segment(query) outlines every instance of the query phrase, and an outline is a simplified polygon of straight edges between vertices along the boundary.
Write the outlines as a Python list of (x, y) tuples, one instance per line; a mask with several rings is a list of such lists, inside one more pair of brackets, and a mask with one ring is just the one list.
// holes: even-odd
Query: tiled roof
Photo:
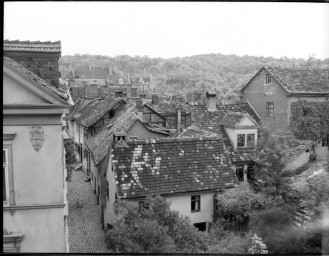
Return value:
[(286, 136), (273, 135), (275, 138), (276, 136), (278, 140), (280, 136), (283, 139), (287, 145), (287, 148), (284, 153), (285, 155), (284, 160), (288, 161), (292, 161), (294, 159), (302, 153), (305, 152), (306, 149), (310, 149), (314, 142), (310, 140), (299, 140), (293, 137), (288, 135)]
[[(158, 107), (158, 112), (161, 113), (176, 113), (178, 109), (182, 111), (183, 112), (189, 112), (187, 105), (185, 104), (180, 103), (176, 101), (161, 101), (163, 102), (159, 102)], [(155, 108), (153, 104), (148, 104), (153, 108)]]
[(256, 159), (256, 153), (255, 149), (250, 149), (246, 148), (242, 149), (234, 149), (232, 144), (222, 126), (222, 121), (227, 113), (235, 113), (248, 114), (256, 121), (258, 125), (263, 124), (261, 120), (254, 110), (252, 109), (248, 103), (244, 102), (240, 103), (224, 105), (217, 105), (217, 111), (208, 111), (206, 105), (196, 105), (188, 106), (192, 114), (192, 119), (195, 125), (197, 125), (200, 129), (214, 133), (219, 135), (223, 140), (230, 158), (231, 162), (237, 162), (250, 161)]
[(241, 88), (242, 92), (258, 74), (264, 69), (271, 74), (288, 93), (320, 93), (329, 94), (329, 67), (322, 67), (288, 66), (264, 66)]
[(82, 97), (77, 99), (72, 108), (69, 115), (68, 114), (68, 118), (73, 118), (73, 116), (85, 107), (86, 107), (96, 101), (96, 102), (100, 100), (101, 99), (97, 99), (85, 97)]
[(142, 197), (152, 194), (162, 194), (160, 195), (179, 193), (222, 189), (226, 187), (231, 187), (238, 182), (234, 172), (231, 168), (231, 164), (222, 140), (217, 138), (203, 138), (201, 139), (195, 138), (177, 139), (148, 140), (128, 141), (126, 147), (114, 147), (112, 153), (113, 161), (115, 172), (118, 196), (123, 198)]
[(236, 124), (238, 124), (241, 120), (242, 118), (246, 116), (246, 113), (236, 112), (228, 112), (224, 117), (221, 122), (221, 126), (222, 125), (229, 127), (233, 127), (234, 128)]
[(52, 42), (48, 41), (44, 42), (36, 41), (29, 41), (9, 40), (4, 40), (3, 43), (3, 50), (6, 51), (14, 51), (35, 52), (54, 52), (61, 53), (61, 41)]
[(51, 93), (55, 96), (67, 101), (69, 98), (66, 91), (65, 85), (63, 85), (59, 84), (58, 87), (52, 85), (32, 72), (16, 62), (10, 58), (6, 57), (3, 57), (3, 62), (7, 64), (14, 69), (24, 76), (28, 79), (39, 85), (41, 87), (45, 89)]
[(329, 93), (329, 68), (313, 67), (276, 67), (266, 66), (266, 68), (284, 87), (284, 88), (290, 92), (294, 92), (298, 93), (303, 92), (325, 92)]
[(111, 133), (119, 131), (123, 131), (126, 132), (130, 127), (138, 118), (134, 113), (136, 109), (135, 103), (130, 101), (120, 109), (118, 111), (113, 118), (111, 118), (109, 122), (92, 138), (90, 140), (86, 140), (86, 144), (91, 151), (94, 162), (96, 165), (100, 163), (106, 155), (111, 141), (112, 141), (112, 136), (110, 136)]
[(245, 102), (242, 103), (223, 105), (217, 105), (217, 110), (213, 111), (208, 111), (206, 105), (190, 105), (189, 108), (192, 114), (192, 119), (199, 128), (203, 130), (210, 131), (216, 133), (220, 133), (219, 129), (221, 124), (221, 122), (227, 113), (232, 112), (248, 113), (257, 123), (259, 125), (263, 124), (259, 117), (249, 104)]
[(88, 127), (92, 125), (96, 122), (102, 117), (117, 104), (121, 101), (121, 102), (125, 103), (125, 101), (120, 98), (114, 98), (110, 95), (105, 98), (104, 99), (95, 101), (87, 106), (80, 110), (81, 111), (73, 116), (80, 124), (81, 124), (86, 127)]
[[(313, 141), (307, 140), (299, 140), (295, 138), (291, 135), (271, 135), (270, 139), (270, 143), (274, 142), (277, 143), (278, 147), (282, 147), (280, 149), (283, 154), (283, 158), (280, 160), (284, 163), (287, 163), (293, 160), (297, 157), (307, 149), (311, 149), (311, 148), (314, 143)], [(266, 165), (265, 159), (262, 154), (258, 156), (257, 162), (260, 164), (264, 164)]]
[(218, 134), (203, 130), (201, 130), (193, 129), (191, 126), (184, 131), (178, 135), (177, 134), (177, 138), (187, 138), (185, 137), (194, 138), (211, 137), (219, 137), (220, 135)]

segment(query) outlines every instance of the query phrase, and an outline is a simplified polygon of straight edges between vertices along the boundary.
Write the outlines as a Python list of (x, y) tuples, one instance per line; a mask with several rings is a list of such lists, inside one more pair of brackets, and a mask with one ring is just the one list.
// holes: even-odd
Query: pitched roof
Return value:
[(99, 164), (104, 158), (108, 152), (108, 148), (112, 139), (111, 133), (119, 131), (123, 131), (126, 132), (130, 127), (138, 118), (134, 113), (136, 109), (136, 105), (131, 101), (130, 101), (120, 109), (118, 111), (113, 118), (112, 117), (109, 121), (95, 136), (88, 140), (86, 140), (86, 146), (90, 149), (95, 165)]
[(241, 162), (250, 161), (256, 159), (256, 153), (255, 149), (244, 148), (235, 150), (227, 134), (222, 126), (222, 122), (227, 113), (232, 113), (247, 114), (256, 121), (259, 126), (263, 123), (257, 114), (250, 105), (246, 102), (241, 103), (232, 104), (224, 105), (216, 105), (217, 110), (213, 111), (208, 111), (206, 105), (190, 105), (189, 108), (192, 114), (192, 118), (195, 124), (202, 130), (208, 131), (216, 134), (220, 136), (223, 140), (228, 154), (230, 158), (231, 162)]
[[(171, 100), (173, 101), (165, 101), (159, 102), (157, 106), (158, 106), (158, 112), (161, 113), (176, 113), (178, 109), (182, 111), (183, 112), (189, 112), (188, 108), (186, 105), (176, 101)], [(148, 104), (153, 108), (155, 108), (153, 104)]]
[(235, 112), (246, 113), (257, 122), (258, 125), (261, 125), (262, 123), (261, 119), (249, 104), (245, 102), (240, 103), (223, 105), (217, 105), (215, 111), (208, 111), (206, 105), (189, 105), (189, 109), (192, 114), (192, 119), (200, 129), (216, 133), (220, 133), (219, 129), (222, 121), (227, 113), (231, 112)]
[(329, 67), (312, 67), (290, 66), (292, 67), (284, 66), (274, 66), (276, 67), (269, 66), (265, 66), (259, 70), (241, 89), (242, 92), (258, 74), (264, 69), (271, 74), (274, 78), (282, 87), (287, 93), (307, 94), (308, 93), (318, 93), (329, 94)]
[(231, 168), (231, 164), (222, 140), (217, 138), (180, 138), (178, 139), (146, 140), (130, 141), (129, 140), (126, 147), (114, 147), (112, 152), (118, 195), (123, 198), (142, 197), (152, 194), (162, 194), (160, 195), (179, 193), (222, 189), (226, 187), (231, 187), (238, 182), (234, 172)]
[(4, 40), (3, 43), (3, 50), (6, 51), (14, 51), (35, 52), (52, 52), (61, 53), (61, 41), (52, 42), (48, 41), (43, 42), (37, 41), (29, 41), (9, 40)]
[[(249, 115), (247, 113), (235, 112), (228, 112), (224, 117), (221, 122), (221, 126), (222, 125), (233, 128), (245, 117)], [(252, 120), (252, 121), (256, 122), (253, 120)]]
[(100, 99), (88, 97), (81, 97), (77, 99), (72, 107), (68, 116), (69, 119), (73, 118), (73, 116), (85, 107), (91, 104), (95, 101), (101, 100)]
[[(293, 137), (293, 136), (289, 134), (287, 135), (271, 135), (269, 139), (270, 143), (275, 142), (277, 143), (278, 147), (280, 147), (281, 153), (283, 154), (283, 158), (281, 159), (282, 163), (287, 163), (294, 160), (297, 157), (307, 149), (311, 149), (311, 148), (314, 143), (313, 141), (307, 140), (299, 140)], [(260, 154), (257, 160), (258, 163), (266, 165), (266, 158), (264, 158), (264, 155)]]
[(181, 133), (177, 135), (177, 138), (187, 138), (185, 137), (194, 138), (211, 137), (219, 137), (220, 135), (215, 133), (199, 129), (195, 129), (192, 127), (190, 127)]
[(86, 127), (88, 127), (92, 125), (96, 122), (117, 104), (120, 102), (125, 103), (125, 101), (121, 98), (114, 98), (110, 95), (105, 98), (101, 100), (96, 100), (89, 104), (74, 115), (73, 116), (79, 123)]
[(31, 71), (27, 69), (20, 64), (8, 57), (3, 57), (3, 61), (4, 65), (5, 63), (18, 72), (26, 78), (32, 81), (42, 88), (46, 89), (49, 92), (56, 97), (58, 97), (67, 102), (68, 98), (69, 100), (65, 86), (60, 84), (56, 87), (56, 86), (49, 83), (35, 74)]

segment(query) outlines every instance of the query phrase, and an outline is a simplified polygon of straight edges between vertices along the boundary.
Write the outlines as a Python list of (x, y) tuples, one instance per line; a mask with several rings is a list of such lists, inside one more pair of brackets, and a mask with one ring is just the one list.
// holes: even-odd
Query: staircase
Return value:
[(299, 207), (299, 209), (297, 211), (295, 216), (294, 217), (294, 226), (300, 227), (304, 229), (306, 224), (311, 220), (311, 212), (304, 207)]

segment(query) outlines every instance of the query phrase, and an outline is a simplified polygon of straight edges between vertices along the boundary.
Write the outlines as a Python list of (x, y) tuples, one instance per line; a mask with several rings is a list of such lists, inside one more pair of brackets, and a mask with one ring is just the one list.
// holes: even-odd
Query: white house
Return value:
[(109, 150), (109, 156), (107, 161), (106, 178), (107, 182), (106, 201), (106, 205), (104, 217), (104, 223), (109, 227), (115, 223), (118, 217), (113, 204), (119, 199), (128, 201), (137, 205), (142, 202), (147, 195), (162, 195), (170, 204), (170, 208), (177, 211), (181, 214), (189, 217), (194, 225), (201, 230), (208, 230), (208, 226), (213, 220), (215, 200), (215, 194), (223, 189), (232, 187), (238, 183), (235, 172), (231, 167), (230, 158), (221, 139), (217, 137), (203, 137), (199, 138), (177, 138), (153, 140), (155, 139), (127, 141), (124, 143), (117, 143), (115, 138)]

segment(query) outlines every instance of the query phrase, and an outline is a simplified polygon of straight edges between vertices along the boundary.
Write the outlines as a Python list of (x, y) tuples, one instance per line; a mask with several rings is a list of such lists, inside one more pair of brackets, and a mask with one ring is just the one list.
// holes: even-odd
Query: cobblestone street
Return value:
[(68, 196), (69, 210), (68, 223), (69, 239), (70, 253), (106, 253), (110, 252), (106, 247), (104, 239), (105, 239), (105, 234), (101, 226), (100, 219), (100, 212), (99, 205), (96, 204), (96, 196), (93, 192), (89, 182), (85, 182), (85, 173), (82, 171), (72, 171), (72, 181), (68, 182)]

